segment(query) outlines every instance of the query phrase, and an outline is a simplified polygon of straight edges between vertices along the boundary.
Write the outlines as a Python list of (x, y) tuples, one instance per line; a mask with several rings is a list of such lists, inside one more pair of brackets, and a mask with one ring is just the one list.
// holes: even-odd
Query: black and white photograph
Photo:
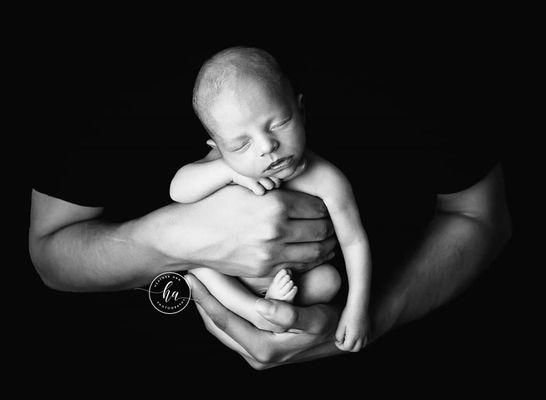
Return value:
[(519, 368), (514, 340), (515, 247), (519, 210), (514, 152), (505, 133), (511, 128), (503, 115), (493, 52), (444, 40), (419, 40), (400, 34), (313, 40), (309, 33), (289, 40), (260, 40), (251, 34), (234, 39), (218, 34), (216, 39), (147, 40), (128, 34), (105, 39), (95, 36), (38, 38), (30, 49), (26, 114), (38, 127), (23, 139), (26, 168), (20, 178), (24, 182), (21, 283), (31, 298), (18, 319), (19, 361), (26, 376), (38, 373), (46, 382), (75, 380), (95, 387), (123, 372), (135, 379), (131, 386), (166, 385), (184, 394), (195, 384), (195, 393), (207, 393), (220, 379), (231, 383), (233, 392), (251, 393), (252, 382), (269, 382), (258, 393), (305, 391), (318, 394), (329, 388), (380, 387), (386, 396), (400, 385), (431, 388), (436, 384), (465, 390), (473, 386), (499, 389)]

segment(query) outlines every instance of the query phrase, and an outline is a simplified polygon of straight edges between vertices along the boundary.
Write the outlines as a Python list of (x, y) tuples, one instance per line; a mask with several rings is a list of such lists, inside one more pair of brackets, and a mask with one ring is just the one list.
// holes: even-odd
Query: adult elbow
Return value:
[(494, 247), (500, 251), (510, 240), (512, 236), (512, 219), (508, 207), (503, 205), (500, 209), (484, 218), (476, 218), (486, 230), (488, 232)]
[(55, 278), (49, 267), (44, 263), (32, 256), (31, 259), (35, 269), (43, 284), (47, 287), (54, 290), (62, 291), (61, 285), (59, 281)]
[(46, 253), (40, 240), (31, 238), (29, 241), (29, 250), (30, 258), (35, 270), (45, 286), (51, 289), (59, 291), (67, 291), (66, 287), (61, 280), (55, 271), (52, 263), (48, 262)]
[(44, 269), (34, 268), (37, 270), (38, 274), (41, 279), (43, 284), (50, 289), (58, 291), (69, 291), (62, 283), (59, 279), (54, 278), (53, 274), (47, 273), (49, 272), (42, 270)]

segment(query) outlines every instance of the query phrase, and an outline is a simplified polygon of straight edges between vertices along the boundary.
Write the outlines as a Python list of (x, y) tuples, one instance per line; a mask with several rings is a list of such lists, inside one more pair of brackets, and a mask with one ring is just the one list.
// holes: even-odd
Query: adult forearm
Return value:
[(148, 283), (153, 277), (167, 269), (172, 261), (138, 238), (144, 221), (136, 220), (120, 224), (111, 224), (95, 220), (90, 220), (67, 226), (45, 236), (33, 238), (30, 248), (33, 261), (44, 282), (53, 289), (69, 291), (97, 291), (120, 290), (136, 287)]
[(491, 262), (509, 237), (509, 232), (504, 226), (459, 214), (439, 213), (431, 223), (420, 245), (413, 254), (389, 281), (383, 283), (377, 291), (372, 306), (372, 317), (374, 321), (374, 339), (404, 323), (418, 319), (452, 299), (463, 291)]
[[(37, 192), (33, 192), (29, 233), (29, 245), (33, 263), (45, 283), (55, 289), (77, 291), (116, 290), (139, 286), (148, 282), (163, 270), (181, 270), (197, 266), (207, 266), (229, 275), (258, 277), (269, 275), (274, 267), (290, 265), (294, 269), (305, 270), (325, 261), (336, 244), (331, 236), (328, 222), (324, 217), (322, 203), (309, 196), (280, 191), (266, 196), (256, 196), (237, 186), (223, 189), (197, 203), (187, 204), (172, 203), (134, 220), (119, 224), (101, 222), (102, 208), (80, 206)], [(316, 260), (317, 248), (320, 255)]]

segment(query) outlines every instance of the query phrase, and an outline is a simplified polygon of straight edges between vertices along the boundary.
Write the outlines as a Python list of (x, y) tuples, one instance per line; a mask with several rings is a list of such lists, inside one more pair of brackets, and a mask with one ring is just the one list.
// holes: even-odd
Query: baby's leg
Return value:
[(204, 284), (211, 294), (223, 304), (227, 308), (250, 322), (258, 328), (275, 332), (281, 332), (285, 330), (269, 322), (253, 309), (256, 301), (259, 297), (246, 288), (238, 278), (228, 276), (208, 268), (195, 268), (189, 272), (193, 274)]
[(332, 300), (340, 288), (341, 284), (341, 278), (336, 268), (329, 264), (322, 264), (304, 273), (299, 276), (299, 290), (297, 299), (297, 302), (303, 305), (308, 305), (320, 303), (327, 303)]

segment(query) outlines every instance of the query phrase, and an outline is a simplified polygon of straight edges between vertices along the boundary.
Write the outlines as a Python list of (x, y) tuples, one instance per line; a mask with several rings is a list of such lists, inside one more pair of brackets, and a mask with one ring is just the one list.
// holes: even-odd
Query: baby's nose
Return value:
[(260, 156), (263, 157), (264, 155), (272, 153), (277, 150), (279, 146), (279, 142), (277, 140), (273, 138), (268, 136), (269, 137), (265, 137), (261, 146), (261, 151)]

